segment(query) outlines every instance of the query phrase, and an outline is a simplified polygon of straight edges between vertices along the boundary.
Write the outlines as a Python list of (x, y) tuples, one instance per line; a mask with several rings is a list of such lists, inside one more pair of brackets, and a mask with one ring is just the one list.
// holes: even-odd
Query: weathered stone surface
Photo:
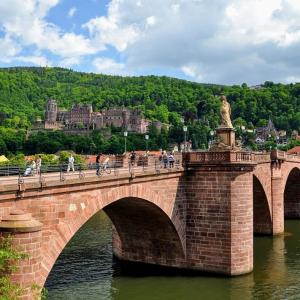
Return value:
[(12, 281), (19, 283), (24, 292), (22, 299), (34, 299), (35, 293), (31, 286), (36, 283), (41, 283), (40, 270), (41, 272), (41, 248), (42, 244), (41, 240), (42, 234), (41, 230), (43, 224), (33, 218), (31, 213), (24, 213), (24, 211), (20, 209), (12, 209), (9, 215), (2, 217), (2, 221), (0, 223), (0, 238), (2, 237), (11, 236), (13, 245), (16, 249), (22, 253), (25, 253), (29, 256), (20, 261), (18, 268), (11, 276)]
[(2, 219), (0, 222), (0, 231), (5, 232), (12, 232), (19, 233), (23, 232), (26, 233), (31, 232), (40, 231), (42, 227), (42, 223), (34, 219), (30, 213), (23, 213), (25, 212), (19, 209), (13, 209), (9, 215), (2, 217)]

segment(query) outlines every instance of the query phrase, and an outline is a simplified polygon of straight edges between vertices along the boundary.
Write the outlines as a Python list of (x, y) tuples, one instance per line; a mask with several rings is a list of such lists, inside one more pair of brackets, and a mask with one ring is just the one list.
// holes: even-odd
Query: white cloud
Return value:
[(271, 0), (273, 1), (263, 0), (251, 0), (253, 1), (236, 0), (226, 8), (226, 12), (228, 24), (227, 30), (229, 30), (229, 33), (234, 39), (251, 43), (251, 41), (256, 44), (270, 42), (284, 47), (296, 42), (300, 41), (300, 30), (299, 26), (300, 8), (300, 4), (292, 0), (293, 1)]
[(68, 11), (68, 15), (70, 18), (74, 16), (77, 11), (77, 8), (75, 7), (73, 7)]
[(58, 4), (60, 0), (1, 0), (0, 5), (0, 25), (8, 36), (15, 41), (17, 41), (20, 46), (24, 47), (32, 45), (41, 50), (47, 50), (56, 55), (60, 56), (64, 59), (78, 58), (83, 55), (93, 54), (97, 51), (91, 46), (89, 38), (70, 32), (64, 32), (58, 27), (46, 21), (45, 17), (46, 17), (50, 9)]
[(14, 60), (22, 62), (31, 63), (38, 66), (43, 66), (43, 67), (47, 66), (51, 66), (51, 64), (46, 57), (40, 56), (18, 56), (14, 58)]
[(59, 62), (59, 66), (62, 67), (70, 68), (71, 67), (75, 65), (78, 65), (80, 62), (80, 58), (78, 57), (72, 57), (63, 59)]
[[(122, 18), (121, 18), (119, 9), (121, 1), (111, 1), (108, 7), (108, 17), (104, 16), (93, 18), (83, 25), (83, 29), (84, 28), (88, 29), (91, 36), (93, 40), (93, 44), (98, 50), (102, 50), (106, 49), (106, 46), (110, 45), (116, 48), (120, 52), (124, 51), (128, 46), (130, 44), (134, 43), (137, 38), (139, 34), (138, 28), (136, 28), (135, 24), (120, 22)], [(140, 7), (140, 6), (133, 3), (135, 7)]]
[[(86, 34), (77, 34), (71, 31), (67, 32), (46, 20), (51, 8), (59, 5), (62, 0), (0, 0), (0, 27), (4, 33), (4, 37), (0, 38), (0, 62), (11, 62), (17, 57), (24, 57), (22, 49), (33, 46), (39, 53), (30, 56), (42, 57), (49, 51), (57, 56), (60, 64), (67, 66), (79, 64), (85, 56), (98, 55), (90, 67), (102, 72), (125, 74), (125, 70), (131, 70), (130, 73), (145, 72), (156, 69), (176, 72), (181, 72), (193, 80), (218, 83), (247, 83), (254, 84), (269, 80), (285, 82), (300, 77), (300, 0), (294, 0), (150, 0), (110, 0), (107, 15), (98, 16), (81, 25)], [(104, 58), (102, 51), (110, 51), (111, 47), (115, 49), (123, 63), (118, 63), (110, 58)], [(77, 10), (73, 6), (66, 14), (73, 17)]]
[(11, 61), (15, 55), (16, 55), (21, 51), (21, 47), (16, 43), (8, 36), (7, 35), (3, 38), (0, 38), (0, 61), (3, 62), (7, 63), (11, 62)]
[(85, 26), (90, 32), (95, 44), (103, 46), (112, 45), (126, 58), (126, 68), (133, 70), (149, 70), (157, 68), (171, 70), (180, 70), (194, 80), (219, 83), (238, 83), (247, 82), (251, 84), (259, 83), (266, 80), (285, 81), (289, 76), (300, 76), (300, 2), (296, 0), (196, 0), (164, 0), (141, 1), (131, 0), (112, 0), (109, 5), (108, 16), (91, 19)]
[(97, 57), (93, 62), (94, 67), (96, 68), (97, 72), (106, 74), (117, 75), (125, 75), (126, 73), (125, 69), (125, 65), (121, 63), (117, 63), (117, 62), (110, 58), (101, 57)]
[(285, 83), (300, 83), (300, 76), (288, 76), (285, 81), (287, 82)]
[(151, 26), (155, 25), (156, 21), (156, 17), (154, 16), (149, 16), (146, 20), (147, 25)]
[(188, 76), (192, 77), (196, 77), (196, 71), (194, 67), (191, 66), (187, 66), (185, 65), (181, 67), (181, 69), (184, 73), (185, 74)]

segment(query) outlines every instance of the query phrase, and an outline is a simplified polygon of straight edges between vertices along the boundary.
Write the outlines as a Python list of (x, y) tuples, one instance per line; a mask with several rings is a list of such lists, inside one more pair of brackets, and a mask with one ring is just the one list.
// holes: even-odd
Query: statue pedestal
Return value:
[(233, 128), (225, 127), (220, 127), (216, 129), (216, 133), (222, 143), (223, 143), (227, 146), (233, 149), (235, 146), (235, 132)]
[(235, 136), (235, 132), (233, 128), (229, 127), (220, 127), (216, 129), (216, 139), (212, 144), (209, 150), (212, 151), (229, 151), (227, 150), (234, 151), (241, 151), (242, 149), (240, 145), (236, 143)]

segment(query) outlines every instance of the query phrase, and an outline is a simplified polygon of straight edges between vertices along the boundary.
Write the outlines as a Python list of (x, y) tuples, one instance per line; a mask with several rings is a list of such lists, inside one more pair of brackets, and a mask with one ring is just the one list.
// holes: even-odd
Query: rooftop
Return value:
[(287, 153), (292, 154), (296, 154), (300, 153), (300, 146), (295, 146), (295, 147), (287, 151)]

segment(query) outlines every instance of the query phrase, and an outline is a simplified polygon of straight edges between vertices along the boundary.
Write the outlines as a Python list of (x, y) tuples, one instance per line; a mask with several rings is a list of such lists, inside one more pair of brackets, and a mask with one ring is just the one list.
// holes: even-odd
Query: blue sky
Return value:
[(25, 65), (40, 66), (60, 66), (88, 72), (123, 75), (166, 75), (200, 82), (230, 84), (240, 84), (245, 82), (251, 85), (262, 83), (267, 80), (286, 83), (300, 81), (300, 0), (111, 0), (0, 0), (0, 66), (4, 67)]

